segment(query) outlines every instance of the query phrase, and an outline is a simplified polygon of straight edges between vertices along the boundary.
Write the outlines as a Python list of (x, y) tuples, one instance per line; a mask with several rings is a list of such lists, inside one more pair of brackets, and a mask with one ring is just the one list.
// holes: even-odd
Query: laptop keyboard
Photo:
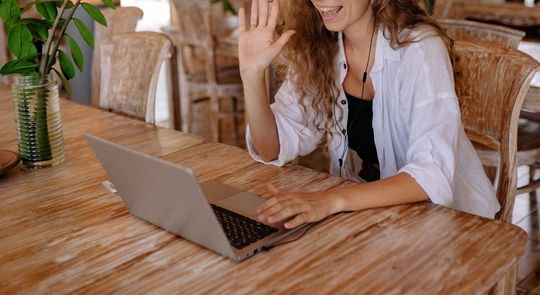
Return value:
[(226, 235), (232, 246), (238, 249), (241, 249), (266, 237), (278, 231), (278, 229), (269, 226), (215, 205), (211, 204), (211, 206)]

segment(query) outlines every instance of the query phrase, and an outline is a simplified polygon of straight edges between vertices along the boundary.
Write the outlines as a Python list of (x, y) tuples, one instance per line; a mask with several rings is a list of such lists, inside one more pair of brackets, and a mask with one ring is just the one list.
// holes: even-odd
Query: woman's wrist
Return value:
[(255, 67), (252, 68), (240, 69), (240, 74), (243, 82), (247, 83), (245, 82), (257, 81), (265, 78), (265, 68), (262, 69)]
[(330, 190), (326, 192), (331, 194), (328, 197), (329, 202), (330, 214), (328, 215), (331, 215), (339, 212), (346, 211), (346, 201), (344, 197), (339, 191), (334, 190)]

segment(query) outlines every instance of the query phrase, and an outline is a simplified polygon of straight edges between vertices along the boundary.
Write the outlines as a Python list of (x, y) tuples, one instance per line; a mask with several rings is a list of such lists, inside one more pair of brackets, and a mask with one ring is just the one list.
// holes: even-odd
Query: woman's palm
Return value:
[(269, 0), (264, 0), (263, 6), (259, 13), (258, 4), (258, 0), (253, 0), (252, 4), (251, 15), (250, 29), (247, 31), (245, 20), (245, 11), (241, 8), (239, 14), (239, 25), (240, 29), (239, 40), (239, 60), (241, 72), (259, 71), (266, 69), (279, 54), (289, 39), (294, 33), (294, 31), (287, 31), (274, 42), (275, 31), (279, 10), (279, 0), (274, 0), (269, 16)]

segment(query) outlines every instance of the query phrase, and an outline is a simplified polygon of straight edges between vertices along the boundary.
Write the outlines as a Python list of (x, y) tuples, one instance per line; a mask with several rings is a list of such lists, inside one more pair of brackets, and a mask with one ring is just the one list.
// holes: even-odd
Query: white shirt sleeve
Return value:
[[(278, 158), (269, 162), (264, 161), (257, 152), (253, 145), (249, 127), (247, 127), (246, 136), (246, 142), (248, 150), (253, 159), (259, 162), (281, 166), (301, 155), (302, 156), (311, 153), (317, 146), (321, 138), (322, 134), (312, 123), (312, 112), (308, 111), (306, 115), (303, 107), (299, 102), (299, 96), (292, 82), (286, 80), (275, 95), (275, 102), (270, 106), (275, 118), (279, 138), (280, 150)], [(309, 100), (305, 99), (306, 103), (309, 107)]]
[(398, 82), (400, 107), (403, 122), (409, 133), (407, 156), (407, 164), (399, 170), (412, 176), (428, 195), (432, 202), (446, 206), (452, 206), (453, 202), (452, 184), (454, 180), (458, 142), (462, 126), (458, 102), (455, 94), (452, 69), (447, 50), (443, 42), (438, 38), (428, 37), (420, 42), (411, 44), (403, 58), (402, 79)]

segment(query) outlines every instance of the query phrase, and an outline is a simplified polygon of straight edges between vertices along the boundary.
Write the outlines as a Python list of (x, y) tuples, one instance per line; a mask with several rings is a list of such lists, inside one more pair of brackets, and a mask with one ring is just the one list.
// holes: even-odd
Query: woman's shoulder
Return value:
[(448, 56), (448, 49), (442, 37), (434, 28), (427, 26), (422, 26), (417, 28), (404, 30), (401, 34), (405, 34), (410, 38), (411, 42), (399, 48), (402, 58), (412, 58), (429, 59), (430, 57), (439, 59), (442, 56)]

